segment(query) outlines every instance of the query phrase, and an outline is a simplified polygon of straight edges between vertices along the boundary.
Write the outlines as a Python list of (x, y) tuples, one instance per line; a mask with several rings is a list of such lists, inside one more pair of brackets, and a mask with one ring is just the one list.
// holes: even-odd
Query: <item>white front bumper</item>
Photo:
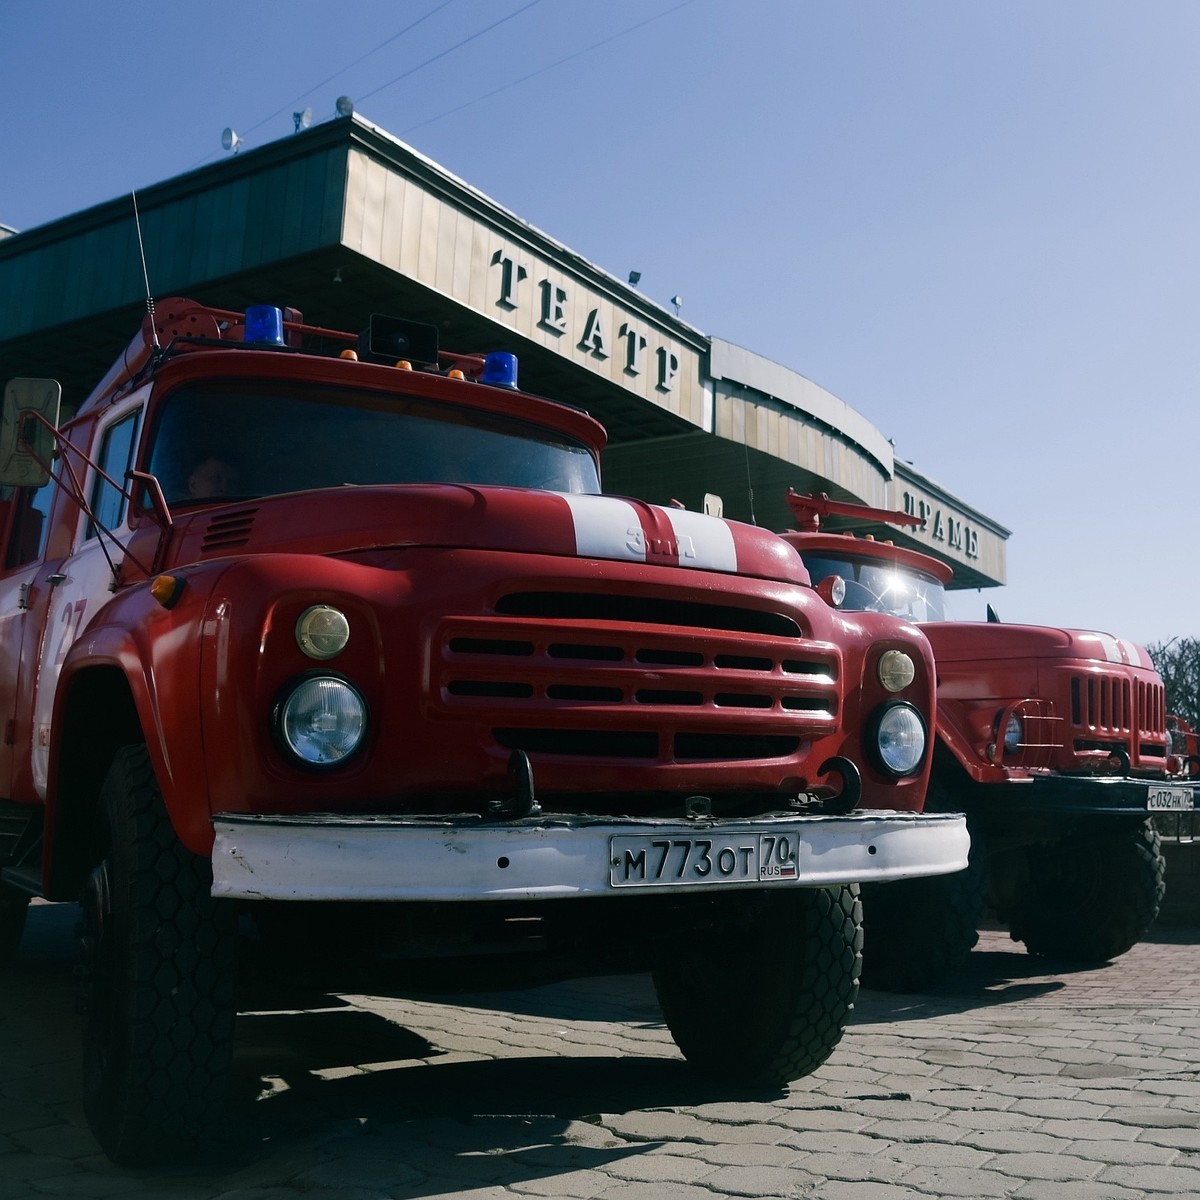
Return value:
[[(220, 814), (214, 819), (213, 895), (232, 898), (328, 901), (461, 901), (568, 898), (666, 890), (706, 891), (739, 888), (822, 886), (952, 873), (966, 868), (969, 843), (965, 820), (961, 814), (919, 814), (878, 811), (839, 816), (791, 816), (736, 820), (651, 820), (544, 817), (494, 823), (473, 818), (411, 819), (323, 814), (293, 817)], [(711, 881), (696, 878), (647, 888), (615, 888), (609, 879), (613, 837), (643, 836), (658, 839), (698, 839), (707, 835), (757, 837), (761, 835), (794, 838), (799, 847), (794, 878)]]

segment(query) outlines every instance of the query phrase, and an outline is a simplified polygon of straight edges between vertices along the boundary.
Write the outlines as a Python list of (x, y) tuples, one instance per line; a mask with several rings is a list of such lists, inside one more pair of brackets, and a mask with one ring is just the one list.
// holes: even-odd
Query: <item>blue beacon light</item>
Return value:
[(251, 305), (245, 309), (244, 343), (284, 345), (283, 318), (280, 308), (268, 305)]
[(486, 355), (480, 381), (495, 386), (517, 389), (518, 361), (516, 355), (510, 352), (491, 352)]

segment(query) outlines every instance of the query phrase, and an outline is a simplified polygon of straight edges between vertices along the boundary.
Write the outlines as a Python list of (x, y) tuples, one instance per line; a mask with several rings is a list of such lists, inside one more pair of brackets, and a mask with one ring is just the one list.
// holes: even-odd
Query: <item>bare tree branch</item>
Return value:
[(1183, 717), (1195, 728), (1200, 727), (1200, 638), (1176, 637), (1164, 643), (1150, 644), (1147, 649), (1165, 685), (1167, 711)]

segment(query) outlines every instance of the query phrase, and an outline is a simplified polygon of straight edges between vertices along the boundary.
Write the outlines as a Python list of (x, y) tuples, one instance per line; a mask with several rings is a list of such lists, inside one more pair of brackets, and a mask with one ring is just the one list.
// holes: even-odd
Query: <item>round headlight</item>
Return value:
[(297, 643), (304, 654), (316, 660), (328, 660), (339, 654), (346, 646), (350, 633), (348, 619), (340, 610), (327, 605), (315, 605), (306, 609), (297, 620), (296, 629)]
[(846, 581), (840, 576), (835, 574), (824, 577), (816, 586), (817, 594), (831, 607), (839, 609), (844, 602), (846, 594)]
[(926, 745), (926, 727), (921, 714), (911, 705), (900, 702), (890, 702), (879, 711), (874, 724), (874, 757), (884, 771), (898, 777), (914, 774), (923, 762)]
[(1004, 735), (1004, 747), (1006, 752), (1015, 753), (1019, 748), (1023, 740), (1023, 724), (1019, 716), (1015, 713), (1011, 713), (1006, 724)]
[(365, 702), (359, 693), (345, 681), (332, 677), (311, 677), (297, 684), (280, 706), (278, 721), (280, 736), (291, 753), (304, 764), (312, 766), (335, 766), (344, 761), (358, 749), (366, 732), (367, 714)]
[(910, 685), (915, 677), (915, 666), (911, 657), (903, 651), (892, 649), (884, 652), (879, 661), (877, 670), (880, 683), (888, 692), (898, 692)]

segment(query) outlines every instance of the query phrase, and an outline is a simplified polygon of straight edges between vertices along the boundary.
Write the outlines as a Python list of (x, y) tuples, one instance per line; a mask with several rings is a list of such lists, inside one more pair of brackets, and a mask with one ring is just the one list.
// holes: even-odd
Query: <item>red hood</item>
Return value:
[[(232, 554), (294, 552), (331, 554), (410, 546), (470, 548), (636, 562), (725, 573), (808, 585), (808, 576), (796, 552), (774, 533), (736, 522), (624, 498), (459, 485), (400, 485), (335, 489), (272, 497), (179, 515), (169, 559), (176, 564)], [(141, 547), (156, 540), (157, 530), (143, 529), (137, 539)]]
[(935, 658), (940, 662), (976, 662), (987, 659), (1077, 659), (1124, 665), (1151, 670), (1155, 669), (1144, 647), (1106, 633), (1045, 627), (994, 623), (954, 622), (931, 622), (921, 627), (934, 648)]

